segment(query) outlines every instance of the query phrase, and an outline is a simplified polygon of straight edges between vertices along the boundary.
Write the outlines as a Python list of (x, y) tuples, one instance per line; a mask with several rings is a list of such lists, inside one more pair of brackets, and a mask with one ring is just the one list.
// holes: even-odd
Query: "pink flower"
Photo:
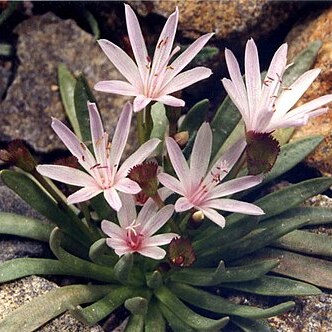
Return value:
[(202, 212), (207, 217), (221, 227), (225, 226), (225, 218), (215, 210), (221, 210), (242, 213), (252, 215), (260, 215), (265, 213), (260, 208), (252, 204), (227, 198), (220, 198), (252, 187), (258, 184), (262, 181), (262, 177), (258, 176), (246, 176), (230, 180), (224, 183), (220, 183), (227, 174), (232, 168), (244, 149), (245, 143), (243, 140), (239, 141), (220, 158), (208, 173), (208, 167), (211, 153), (212, 141), (212, 132), (208, 123), (204, 123), (200, 128), (194, 143), (189, 166), (180, 149), (176, 142), (171, 138), (166, 138), (167, 151), (174, 169), (179, 179), (177, 179), (165, 173), (160, 173), (158, 177), (159, 181), (166, 187), (183, 196), (176, 201), (175, 208), (175, 212), (182, 212), (193, 208)]
[(199, 38), (169, 65), (170, 59), (181, 49), (177, 47), (171, 52), (178, 22), (178, 9), (169, 17), (161, 33), (154, 53), (153, 60), (149, 57), (140, 26), (136, 16), (130, 6), (125, 5), (125, 9), (127, 28), (130, 41), (136, 63), (121, 49), (110, 41), (103, 39), (98, 41), (102, 49), (113, 64), (125, 78), (128, 82), (116, 80), (98, 82), (94, 87), (96, 90), (130, 96), (135, 96), (133, 107), (134, 111), (138, 112), (148, 105), (152, 100), (160, 102), (170, 106), (181, 107), (185, 105), (184, 101), (173, 96), (171, 94), (210, 76), (212, 72), (210, 69), (203, 67), (197, 67), (179, 74), (199, 52), (211, 37), (212, 33), (204, 35)]
[(145, 143), (134, 153), (119, 167), (120, 161), (129, 133), (132, 115), (132, 104), (126, 103), (120, 116), (113, 138), (112, 145), (108, 141), (108, 135), (104, 130), (96, 105), (93, 103), (88, 103), (90, 121), (90, 125), (94, 155), (89, 150), (85, 144), (79, 140), (77, 136), (62, 123), (56, 119), (52, 119), (52, 127), (61, 140), (75, 157), (86, 172), (68, 166), (52, 165), (39, 165), (37, 169), (39, 173), (55, 180), (83, 188), (68, 197), (68, 204), (72, 204), (85, 201), (103, 192), (105, 199), (114, 210), (118, 211), (122, 205), (120, 198), (117, 191), (133, 194), (137, 194), (141, 189), (137, 183), (127, 178), (127, 174), (132, 167), (143, 162), (153, 151), (160, 142), (158, 139), (152, 139)]
[(159, 210), (157, 205), (150, 197), (137, 215), (134, 199), (132, 195), (121, 194), (123, 205), (117, 214), (120, 225), (103, 219), (101, 226), (103, 232), (109, 236), (106, 241), (107, 245), (115, 250), (115, 253), (120, 256), (129, 253), (136, 253), (158, 260), (162, 259), (166, 256), (166, 251), (158, 246), (169, 244), (173, 238), (179, 236), (174, 233), (169, 233), (154, 235), (172, 216), (174, 209), (174, 205), (167, 205)]
[(282, 128), (305, 125), (310, 117), (318, 116), (326, 112), (329, 109), (321, 107), (332, 101), (332, 94), (320, 97), (293, 109), (292, 108), (320, 73), (320, 69), (309, 70), (302, 75), (292, 84), (288, 87), (282, 87), (282, 77), (287, 66), (287, 43), (281, 45), (274, 55), (263, 83), (261, 81), (260, 67), (259, 62), (257, 48), (253, 40), (251, 39), (247, 42), (245, 54), (245, 84), (242, 78), (238, 63), (235, 57), (231, 51), (226, 49), (225, 53), (228, 70), (231, 79), (222, 78), (222, 82), (228, 94), (240, 112), (244, 120), (247, 132), (252, 131), (262, 133), (270, 133), (277, 129)]

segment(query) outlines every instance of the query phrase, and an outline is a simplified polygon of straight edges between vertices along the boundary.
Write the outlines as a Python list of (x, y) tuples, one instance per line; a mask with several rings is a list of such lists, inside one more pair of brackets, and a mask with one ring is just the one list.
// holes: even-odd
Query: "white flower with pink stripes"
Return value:
[(185, 105), (184, 100), (174, 97), (171, 94), (208, 77), (212, 74), (210, 69), (203, 67), (197, 67), (179, 74), (192, 60), (204, 46), (214, 33), (206, 34), (200, 37), (170, 64), (172, 58), (181, 48), (176, 46), (172, 52), (173, 44), (178, 22), (178, 9), (169, 17), (162, 31), (156, 46), (153, 59), (149, 57), (145, 43), (139, 23), (135, 14), (129, 5), (125, 5), (125, 10), (127, 29), (132, 49), (136, 63), (120, 48), (108, 40), (102, 39), (98, 41), (100, 46), (109, 59), (124, 77), (127, 81), (114, 80), (98, 82), (94, 87), (96, 90), (106, 92), (130, 96), (135, 96), (133, 104), (133, 108), (135, 112), (141, 111), (145, 107), (152, 101), (158, 101), (164, 104), (177, 107), (181, 107)]
[(178, 145), (171, 137), (166, 138), (166, 144), (168, 153), (175, 172), (178, 177), (178, 179), (166, 173), (160, 173), (158, 176), (159, 181), (166, 187), (183, 196), (176, 201), (175, 206), (175, 211), (180, 212), (192, 209), (199, 210), (207, 217), (221, 227), (225, 227), (225, 219), (217, 210), (221, 210), (252, 215), (259, 215), (264, 214), (263, 210), (253, 204), (227, 198), (221, 198), (252, 187), (258, 184), (262, 181), (262, 177), (258, 176), (246, 176), (233, 179), (221, 184), (221, 182), (231, 169), (239, 158), (245, 146), (244, 140), (239, 141), (233, 146), (216, 162), (212, 168), (208, 171), (212, 145), (212, 132), (208, 123), (204, 123), (200, 128), (194, 143), (189, 166)]
[(126, 103), (119, 118), (111, 145), (108, 140), (108, 135), (104, 130), (98, 110), (94, 103), (88, 103), (91, 133), (94, 156), (90, 151), (88, 147), (69, 129), (60, 121), (56, 119), (52, 119), (52, 128), (69, 150), (77, 159), (79, 163), (85, 171), (66, 166), (56, 165), (39, 165), (36, 170), (41, 174), (55, 180), (65, 183), (83, 188), (68, 197), (68, 204), (72, 204), (85, 201), (101, 193), (103, 193), (106, 200), (113, 209), (117, 211), (121, 208), (122, 204), (118, 192), (137, 194), (141, 189), (137, 183), (127, 178), (129, 170), (134, 166), (141, 163), (152, 153), (159, 143), (160, 139), (152, 139), (145, 143), (134, 153), (120, 165), (120, 161), (128, 138), (132, 116), (132, 104)]
[[(108, 237), (106, 240), (107, 245), (115, 250), (115, 253), (120, 256), (129, 253), (136, 253), (158, 260), (162, 259), (166, 256), (166, 251), (159, 247), (170, 243), (172, 239), (179, 236), (177, 233), (167, 233), (154, 235), (160, 228), (164, 226), (171, 217), (174, 211), (174, 205), (167, 205), (159, 210), (157, 205), (150, 197), (137, 215), (134, 197), (131, 195), (121, 194), (123, 205), (121, 209), (117, 213), (119, 224), (105, 220), (102, 221), (101, 227), (103, 231)], [(161, 198), (165, 198), (163, 194), (165, 187), (160, 192)]]
[(274, 55), (264, 80), (261, 80), (260, 68), (257, 47), (251, 38), (247, 43), (245, 53), (245, 84), (240, 71), (239, 65), (234, 55), (230, 50), (226, 49), (225, 54), (228, 69), (231, 79), (223, 78), (222, 82), (228, 94), (240, 112), (244, 120), (247, 132), (251, 131), (261, 133), (270, 133), (277, 129), (282, 128), (305, 125), (310, 117), (317, 116), (327, 112), (328, 108), (323, 106), (332, 101), (332, 94), (322, 96), (300, 106), (292, 109), (297, 102), (317, 77), (320, 73), (320, 69), (313, 69), (308, 71), (303, 74), (293, 83), (288, 87), (282, 87), (282, 77), (287, 67), (287, 43), (281, 45)]

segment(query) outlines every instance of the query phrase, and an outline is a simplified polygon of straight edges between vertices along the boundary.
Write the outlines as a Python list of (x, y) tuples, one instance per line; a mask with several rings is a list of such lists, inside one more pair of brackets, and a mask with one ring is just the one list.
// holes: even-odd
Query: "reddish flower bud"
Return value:
[(170, 243), (168, 249), (168, 257), (171, 264), (171, 265), (181, 267), (188, 267), (192, 265), (196, 259), (196, 255), (195, 255), (191, 242), (187, 239), (180, 237), (176, 238), (174, 238)]
[(141, 164), (134, 166), (129, 173), (128, 177), (139, 184), (144, 194), (149, 197), (153, 197), (157, 194), (158, 186), (157, 173), (158, 165), (154, 162), (146, 162)]
[(37, 164), (35, 160), (27, 148), (21, 140), (15, 140), (10, 142), (6, 150), (0, 150), (0, 159), (5, 162), (12, 165), (16, 166), (27, 172), (31, 172), (34, 171)]
[(258, 133), (251, 131), (246, 133), (247, 146), (246, 150), (248, 170), (250, 175), (257, 175), (261, 173), (266, 173), (270, 171), (275, 163), (280, 150), (279, 142), (269, 133)]

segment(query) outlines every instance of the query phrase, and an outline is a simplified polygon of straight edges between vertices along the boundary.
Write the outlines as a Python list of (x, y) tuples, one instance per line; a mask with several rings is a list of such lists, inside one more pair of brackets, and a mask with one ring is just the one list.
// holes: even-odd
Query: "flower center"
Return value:
[(136, 228), (140, 226), (140, 223), (136, 224), (136, 220), (134, 219), (132, 223), (128, 226), (126, 227), (127, 233), (127, 242), (128, 246), (132, 248), (132, 250), (137, 250), (141, 245), (143, 239), (143, 235), (139, 234), (136, 229)]

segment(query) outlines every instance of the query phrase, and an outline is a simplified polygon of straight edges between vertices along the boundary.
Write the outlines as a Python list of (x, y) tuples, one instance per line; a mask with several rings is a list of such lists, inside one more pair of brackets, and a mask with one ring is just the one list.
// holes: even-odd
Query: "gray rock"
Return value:
[(13, 66), (11, 61), (1, 60), (0, 61), (0, 78), (1, 76), (0, 83), (0, 100), (1, 100), (6, 91), (10, 79), (12, 75), (12, 68)]
[[(55, 283), (49, 281), (43, 278), (33, 276), (25, 278), (13, 282), (2, 284), (0, 287), (0, 319), (4, 318), (11, 312), (19, 307), (23, 304), (28, 302), (32, 299), (49, 291), (58, 287)], [(72, 317), (69, 313), (66, 313), (54, 319), (37, 330), (41, 332), (101, 332), (104, 330), (99, 326), (87, 327)]]
[[(6, 141), (17, 138), (25, 140), (38, 152), (47, 152), (63, 146), (50, 127), (51, 116), (63, 120), (65, 115), (57, 86), (57, 66), (64, 62), (73, 73), (84, 72), (91, 86), (103, 79), (120, 79), (120, 75), (101, 50), (93, 36), (80, 29), (73, 20), (63, 20), (50, 13), (40, 16), (34, 16), (18, 25), (14, 32), (18, 34), (17, 55), (20, 62), (14, 81), (8, 89), (6, 98), (0, 106), (0, 141)], [(107, 131), (112, 133), (126, 98), (108, 94), (95, 92), (104, 120)]]

